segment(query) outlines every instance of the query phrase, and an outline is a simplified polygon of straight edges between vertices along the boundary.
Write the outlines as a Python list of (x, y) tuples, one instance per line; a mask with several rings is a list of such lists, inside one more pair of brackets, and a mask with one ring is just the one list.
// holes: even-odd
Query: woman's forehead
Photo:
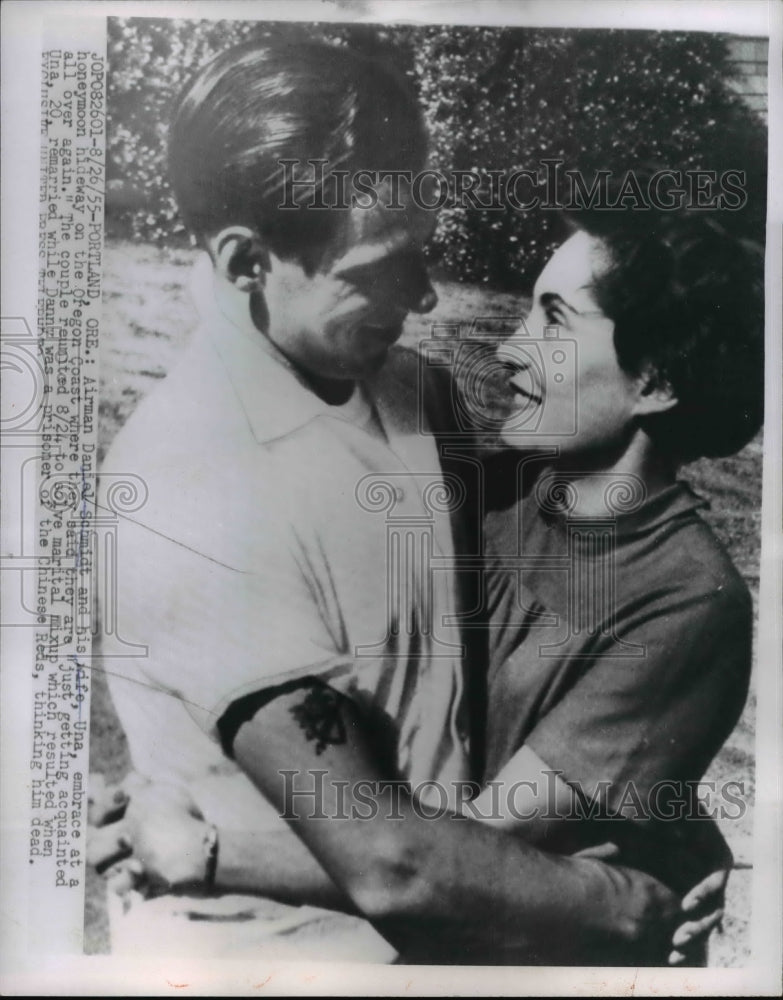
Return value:
[(605, 250), (601, 241), (580, 230), (562, 244), (550, 259), (536, 282), (535, 297), (547, 294), (559, 296), (579, 311), (586, 307), (595, 308), (593, 289), (596, 273), (605, 257)]

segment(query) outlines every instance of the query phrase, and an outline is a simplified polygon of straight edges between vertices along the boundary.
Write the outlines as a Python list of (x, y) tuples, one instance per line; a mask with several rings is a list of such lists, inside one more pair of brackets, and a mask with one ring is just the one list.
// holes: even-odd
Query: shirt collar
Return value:
[(259, 332), (254, 334), (241, 328), (222, 311), (216, 296), (214, 270), (209, 256), (202, 252), (194, 264), (190, 292), (201, 319), (201, 329), (216, 351), (236, 394), (254, 436), (259, 443), (266, 443), (294, 432), (322, 415), (337, 416), (336, 410), (318, 397), (302, 380), (292, 365), (267, 337)]
[[(643, 501), (639, 507), (627, 513), (618, 512), (613, 519), (617, 537), (629, 538), (652, 531), (679, 517), (690, 515), (701, 509), (709, 509), (710, 503), (693, 490), (689, 483), (683, 480), (678, 480), (669, 486)], [(542, 510), (543, 518), (547, 523), (561, 531), (567, 531), (569, 523), (579, 523), (579, 518), (570, 519), (565, 513)], [(534, 489), (526, 498), (526, 504), (538, 505)]]
[(622, 515), (617, 517), (618, 535), (630, 536), (651, 531), (676, 518), (686, 515), (691, 515), (700, 509), (710, 509), (709, 501), (694, 491), (688, 482), (681, 480), (677, 481), (654, 495), (644, 502), (639, 509), (626, 515)]

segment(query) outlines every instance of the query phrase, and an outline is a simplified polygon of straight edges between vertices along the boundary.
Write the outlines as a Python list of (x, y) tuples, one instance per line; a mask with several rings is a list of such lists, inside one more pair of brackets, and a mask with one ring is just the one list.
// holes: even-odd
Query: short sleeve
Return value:
[(147, 650), (141, 670), (154, 685), (175, 696), (204, 731), (214, 736), (217, 721), (232, 702), (248, 694), (313, 674), (326, 679), (350, 671), (350, 661), (342, 654), (335, 601), (328, 591), (328, 582), (284, 518), (267, 515), (252, 547), (237, 540), (236, 549), (248, 554), (240, 560), (224, 545), (223, 551), (185, 544), (163, 533), (139, 528), (125, 530), (118, 568), (121, 581), (120, 616), (131, 628), (130, 637), (143, 642)]
[(551, 768), (562, 771), (565, 780), (573, 784), (590, 799), (600, 796), (611, 812), (619, 811), (628, 818), (657, 795), (671, 792), (660, 783), (698, 780), (737, 722), (745, 701), (750, 674), (751, 610), (748, 592), (738, 587), (727, 593), (719, 591), (699, 597), (672, 594), (616, 623), (618, 636), (643, 648), (643, 656), (601, 655), (611, 651), (597, 649), (577, 681), (534, 727), (525, 741)]

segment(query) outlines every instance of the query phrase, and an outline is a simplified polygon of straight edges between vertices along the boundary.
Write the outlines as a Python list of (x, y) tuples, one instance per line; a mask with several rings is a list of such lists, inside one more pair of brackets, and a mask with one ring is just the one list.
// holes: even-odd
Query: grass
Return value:
[[(104, 318), (102, 327), (99, 450), (101, 459), (113, 437), (141, 399), (164, 377), (185, 345), (197, 319), (187, 293), (192, 250), (161, 250), (152, 246), (115, 241), (106, 243), (104, 269)], [(706, 516), (746, 580), (757, 607), (760, 542), (762, 447), (759, 437), (733, 458), (692, 463), (683, 475), (713, 505)], [(520, 296), (440, 280), (438, 306), (430, 315), (410, 317), (403, 342), (412, 346), (431, 335), (432, 324), (467, 324), (479, 317), (520, 317), (528, 305)], [(130, 764), (126, 744), (102, 675), (93, 677), (90, 754), (91, 769), (115, 781), (126, 773)], [(711, 964), (741, 965), (749, 954), (750, 871), (739, 871), (731, 879), (724, 933), (715, 940)], [(752, 691), (740, 722), (711, 767), (707, 780), (744, 780), (747, 795), (753, 800), (755, 697)], [(91, 953), (109, 950), (102, 880), (92, 873), (88, 876), (85, 921), (85, 949)], [(724, 824), (724, 832), (739, 862), (750, 861), (751, 809), (742, 819)]]

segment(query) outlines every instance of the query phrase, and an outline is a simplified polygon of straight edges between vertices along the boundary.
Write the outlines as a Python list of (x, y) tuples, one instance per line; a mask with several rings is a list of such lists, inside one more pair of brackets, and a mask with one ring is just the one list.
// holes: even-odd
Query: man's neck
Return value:
[(322, 401), (332, 406), (344, 405), (351, 397), (356, 386), (356, 381), (324, 378), (305, 370), (270, 340), (267, 329), (269, 320), (263, 301), (263, 296), (253, 296), (239, 295), (223, 281), (216, 277), (214, 282), (215, 290), (215, 299), (221, 312), (232, 324), (245, 332), (248, 336), (262, 338), (283, 356), (298, 376)]
[(355, 381), (328, 379), (313, 375), (304, 371), (288, 358), (290, 364), (299, 374), (302, 379), (322, 401), (331, 406), (341, 406), (348, 402), (354, 392), (356, 385)]

